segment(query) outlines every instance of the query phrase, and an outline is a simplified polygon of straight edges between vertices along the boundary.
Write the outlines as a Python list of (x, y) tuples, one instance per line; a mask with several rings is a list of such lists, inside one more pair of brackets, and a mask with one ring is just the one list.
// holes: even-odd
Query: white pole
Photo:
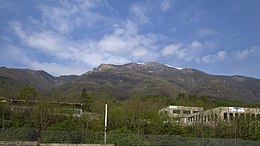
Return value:
[(106, 138), (107, 125), (107, 103), (105, 106), (105, 125), (104, 129), (105, 127), (104, 140), (104, 144), (106, 144), (106, 140), (107, 136)]

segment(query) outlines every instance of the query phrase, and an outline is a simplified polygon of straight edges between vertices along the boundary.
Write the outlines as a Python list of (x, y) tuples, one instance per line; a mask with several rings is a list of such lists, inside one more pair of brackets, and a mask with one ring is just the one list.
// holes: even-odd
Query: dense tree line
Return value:
[[(239, 103), (231, 103), (227, 101), (222, 101), (215, 99), (192, 95), (178, 94), (176, 98), (168, 98), (150, 95), (138, 97), (138, 96), (123, 100), (119, 100), (115, 98), (106, 98), (95, 97), (83, 89), (81, 93), (77, 94), (72, 94), (77, 102), (79, 101), (85, 104), (84, 108), (85, 112), (81, 117), (74, 117), (70, 115), (55, 114), (54, 108), (52, 106), (45, 103), (39, 104), (32, 109), (20, 111), (12, 111), (9, 105), (4, 103), (0, 103), (1, 128), (3, 132), (5, 129), (20, 128), (35, 129), (37, 134), (38, 135), (33, 135), (38, 138), (41, 137), (44, 131), (73, 131), (104, 132), (104, 105), (108, 103), (108, 133), (119, 134), (139, 134), (162, 135), (179, 135), (185, 137), (214, 138), (234, 138), (252, 140), (260, 140), (260, 121), (244, 119), (238, 119), (228, 123), (222, 122), (217, 123), (213, 126), (198, 124), (190, 126), (180, 126), (179, 124), (172, 122), (170, 118), (165, 115), (158, 114), (158, 110), (169, 105), (179, 105), (202, 106), (206, 108), (211, 108), (219, 106), (235, 106)], [(26, 87), (21, 90), (19, 100), (23, 97), (27, 99), (25, 95), (29, 95), (29, 99), (37, 100), (37, 94), (33, 89)], [(62, 101), (60, 98), (56, 98), (57, 102)]]

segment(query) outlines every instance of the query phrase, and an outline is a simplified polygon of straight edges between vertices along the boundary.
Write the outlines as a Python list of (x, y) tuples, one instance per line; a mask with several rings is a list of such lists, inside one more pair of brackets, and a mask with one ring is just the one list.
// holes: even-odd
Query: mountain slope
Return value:
[(190, 68), (179, 69), (154, 62), (149, 62), (147, 63), (131, 63), (123, 65), (102, 64), (96, 68), (80, 76), (66, 76), (54, 77), (43, 71), (37, 71), (25, 69), (20, 69), (0, 68), (0, 96), (10, 96), (18, 92), (21, 87), (26, 85), (31, 86), (44, 93), (49, 93), (56, 90), (61, 91), (67, 95), (67, 93), (80, 93), (84, 88), (89, 92), (98, 97), (111, 97), (122, 98), (122, 99), (136, 96), (149, 95), (159, 95), (169, 97), (175, 97), (180, 93), (184, 93), (190, 95), (197, 95), (209, 97), (215, 97), (221, 99), (233, 101), (251, 102), (260, 101), (260, 80), (252, 78), (240, 76), (220, 76), (212, 75)]
[(0, 96), (16, 96), (20, 89), (25, 86), (29, 86), (33, 87), (40, 92), (45, 93), (56, 87), (60, 85), (71, 81), (75, 79), (78, 76), (68, 76), (54, 77), (44, 71), (38, 71), (26, 69), (17, 69), (1, 67), (0, 70)]
[(234, 101), (245, 101), (247, 102), (260, 101), (260, 80), (252, 78), (237, 76), (220, 76), (210, 75), (197, 70), (188, 68), (182, 69), (178, 69), (154, 62), (142, 63), (144, 64), (132, 63), (122, 65), (102, 64), (98, 67), (93, 69), (93, 71), (88, 72), (78, 78), (79, 80), (65, 84), (57, 88), (67, 91), (65, 92), (79, 92), (84, 88), (95, 95), (103, 97), (104, 96), (110, 96), (122, 98), (126, 98), (137, 95), (160, 95), (170, 97), (174, 97), (179, 93), (184, 93), (192, 95), (198, 95), (212, 97), (216, 97), (222, 99)]

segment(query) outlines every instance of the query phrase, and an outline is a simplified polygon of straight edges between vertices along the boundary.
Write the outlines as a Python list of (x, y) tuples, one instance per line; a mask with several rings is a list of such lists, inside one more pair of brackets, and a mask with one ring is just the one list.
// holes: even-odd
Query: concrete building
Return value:
[(55, 114), (70, 115), (71, 115), (74, 117), (79, 117), (83, 114), (84, 110), (84, 103), (78, 103), (60, 102), (55, 102), (43, 101), (25, 100), (9, 99), (2, 97), (0, 97), (0, 102), (4, 103), (10, 106), (11, 111), (18, 111), (20, 112), (28, 110), (32, 110), (36, 108), (41, 105), (47, 109), (51, 112)]
[(5, 103), (6, 102), (6, 98), (4, 97), (0, 97), (0, 103)]
[(210, 124), (221, 121), (230, 121), (239, 118), (253, 120), (260, 120), (260, 109), (256, 108), (252, 108), (236, 107), (216, 107), (218, 108), (211, 109), (197, 113), (194, 114), (190, 114), (185, 117), (181, 119), (181, 122), (188, 125), (191, 125), (195, 123), (201, 123)]
[(212, 109), (206, 110), (204, 111), (202, 107), (198, 107), (178, 106), (169, 106), (159, 110), (159, 113), (163, 113), (167, 115), (177, 122), (181, 124), (182, 125), (191, 125), (196, 123), (211, 124), (216, 123), (222, 121), (230, 121), (239, 118), (252, 120), (256, 120), (260, 121), (260, 109), (256, 108), (233, 107), (219, 107)]
[(172, 118), (174, 121), (179, 122), (184, 118), (188, 116), (189, 115), (198, 113), (203, 111), (203, 107), (197, 107), (181, 106), (169, 106), (167, 107), (166, 107), (160, 110), (159, 111), (160, 114), (165, 114)]

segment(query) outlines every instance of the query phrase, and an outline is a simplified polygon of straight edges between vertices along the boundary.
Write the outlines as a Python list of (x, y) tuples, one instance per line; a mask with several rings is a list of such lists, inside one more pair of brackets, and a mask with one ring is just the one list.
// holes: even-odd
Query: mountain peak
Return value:
[(103, 63), (101, 64), (96, 68), (93, 69), (93, 72), (100, 72), (105, 71), (111, 68), (114, 68), (114, 65), (110, 64), (105, 64)]
[(110, 69), (119, 69), (126, 70), (139, 71), (143, 71), (151, 73), (157, 73), (162, 72), (168, 68), (174, 69), (182, 71), (185, 69), (181, 68), (175, 67), (169, 65), (161, 64), (157, 62), (141, 62), (143, 63), (136, 62), (133, 62), (129, 63), (121, 65), (105, 64), (103, 63), (99, 65), (99, 66), (95, 68), (91, 71), (89, 72), (102, 72), (106, 71)]

